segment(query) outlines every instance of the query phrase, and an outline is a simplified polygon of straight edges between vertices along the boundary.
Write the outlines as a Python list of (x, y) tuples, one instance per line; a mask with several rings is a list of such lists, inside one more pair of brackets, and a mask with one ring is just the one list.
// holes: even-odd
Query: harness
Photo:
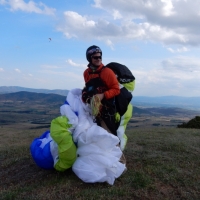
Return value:
[[(101, 107), (100, 115), (95, 118), (97, 119), (95, 119), (98, 125), (100, 125), (100, 119), (103, 119), (107, 126), (113, 134), (117, 135), (116, 131), (119, 126), (120, 121), (118, 122), (116, 122), (115, 117), (117, 110), (115, 102), (115, 97), (114, 97), (110, 99), (105, 99), (105, 97), (102, 101), (102, 109)], [(100, 71), (91, 72), (87, 72), (90, 74), (88, 75), (94, 74), (98, 74), (98, 77), (93, 78), (89, 80), (86, 84), (85, 88), (82, 91), (82, 98), (84, 102), (89, 103), (90, 103), (91, 98), (96, 94), (103, 93), (108, 89), (105, 84), (102, 80), (101, 77), (101, 73), (103, 69), (105, 69), (104, 65)]]
[(86, 84), (86, 85), (82, 91), (82, 98), (84, 102), (89, 103), (90, 103), (90, 100), (94, 95), (99, 94), (105, 92), (107, 88), (106, 87), (105, 83), (102, 80), (100, 76), (100, 74), (105, 67), (103, 66), (101, 70), (99, 71), (89, 72), (88, 70), (88, 75), (94, 74), (98, 74), (98, 77), (90, 79)]

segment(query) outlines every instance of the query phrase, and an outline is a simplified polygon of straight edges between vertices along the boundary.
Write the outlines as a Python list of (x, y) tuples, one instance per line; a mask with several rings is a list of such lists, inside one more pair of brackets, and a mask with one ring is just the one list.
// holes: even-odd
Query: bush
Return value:
[(200, 116), (196, 116), (196, 117), (192, 119), (186, 123), (185, 122), (180, 125), (177, 125), (178, 128), (191, 128), (200, 129)]

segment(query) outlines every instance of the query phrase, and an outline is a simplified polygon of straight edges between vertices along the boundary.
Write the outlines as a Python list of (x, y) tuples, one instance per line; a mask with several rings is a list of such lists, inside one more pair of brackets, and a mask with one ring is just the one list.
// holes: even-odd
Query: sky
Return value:
[(70, 90), (76, 88), (83, 88), (84, 84), (83, 72), (87, 67), (87, 62), (85, 54), (87, 48), (92, 45), (97, 45), (102, 49), (103, 55), (102, 61), (105, 66), (110, 62), (117, 62), (127, 66), (132, 72), (136, 79), (135, 89), (132, 95), (139, 96), (167, 96), (172, 95), (189, 97), (200, 96), (200, 0), (97, 0), (31, 0), (0, 0), (0, 86), (18, 86), (30, 88), (45, 89), (63, 89)]

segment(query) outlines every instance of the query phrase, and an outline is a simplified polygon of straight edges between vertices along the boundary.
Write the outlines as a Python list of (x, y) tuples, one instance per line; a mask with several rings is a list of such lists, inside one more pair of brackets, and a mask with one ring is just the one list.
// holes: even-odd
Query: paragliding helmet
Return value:
[(96, 53), (100, 53), (102, 57), (102, 52), (100, 48), (98, 46), (94, 45), (90, 46), (86, 51), (86, 57), (89, 62), (91, 62), (91, 56)]

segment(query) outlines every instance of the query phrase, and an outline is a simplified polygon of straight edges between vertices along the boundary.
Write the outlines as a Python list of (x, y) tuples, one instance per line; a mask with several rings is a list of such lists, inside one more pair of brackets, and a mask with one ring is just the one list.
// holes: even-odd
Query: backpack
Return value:
[(108, 64), (104, 67), (107, 67), (111, 69), (117, 76), (118, 82), (122, 84), (131, 82), (135, 80), (135, 78), (130, 70), (126, 66), (115, 62), (112, 62)]
[(112, 62), (104, 66), (109, 68), (116, 74), (118, 81), (123, 87), (120, 88), (120, 94), (115, 97), (115, 101), (117, 109), (117, 112), (121, 115), (119, 116), (123, 116), (125, 113), (132, 98), (132, 94), (131, 94), (130, 90), (132, 91), (134, 88), (134, 84), (135, 78), (130, 70), (126, 66), (119, 63), (113, 62)]

